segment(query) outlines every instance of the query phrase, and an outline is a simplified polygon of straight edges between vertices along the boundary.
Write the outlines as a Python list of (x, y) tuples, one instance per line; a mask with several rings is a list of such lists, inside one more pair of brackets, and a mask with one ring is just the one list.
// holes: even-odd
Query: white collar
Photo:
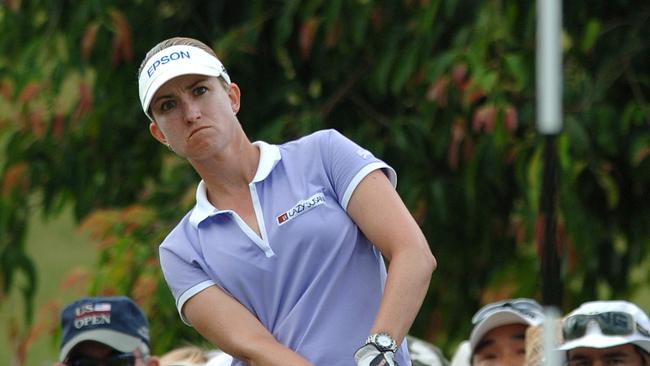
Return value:
[[(269, 144), (262, 141), (257, 141), (252, 144), (258, 146), (260, 153), (259, 162), (255, 176), (250, 184), (257, 183), (267, 178), (275, 166), (281, 159), (281, 155), (278, 146)], [(207, 198), (207, 193), (204, 181), (202, 179), (197, 186), (196, 195), (196, 203), (190, 215), (189, 220), (194, 228), (198, 228), (199, 223), (214, 214), (220, 212), (217, 208), (213, 206)]]

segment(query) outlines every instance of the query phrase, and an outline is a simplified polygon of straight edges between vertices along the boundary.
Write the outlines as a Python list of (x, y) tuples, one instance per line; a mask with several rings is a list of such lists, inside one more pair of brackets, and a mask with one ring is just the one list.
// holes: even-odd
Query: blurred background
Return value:
[(555, 195), (541, 198), (545, 145), (535, 126), (535, 2), (508, 0), (310, 0), (262, 1), (86, 0), (82, 1), (8, 0), (0, 1), (0, 365), (51, 365), (57, 358), (59, 315), (63, 305), (80, 295), (129, 294), (144, 308), (151, 321), (154, 354), (188, 343), (207, 346), (193, 329), (182, 324), (158, 267), (157, 244), (193, 204), (197, 177), (189, 166), (151, 138), (137, 95), (137, 70), (147, 50), (163, 39), (178, 35), (194, 37), (213, 47), (242, 91), (241, 122), (251, 139), (279, 143), (322, 128), (336, 128), (396, 168), (399, 192), (426, 235), (439, 264), (411, 333), (440, 347), (449, 358), (458, 343), (468, 336), (471, 316), (483, 303), (507, 297), (527, 296), (541, 300), (545, 278), (540, 263), (547, 216), (540, 215), (540, 205), (549, 201), (554, 207), (552, 242), (559, 256), (554, 295), (561, 312), (593, 299), (630, 299), (650, 311), (650, 2), (615, 0), (565, 1), (562, 9), (563, 129), (553, 142)]

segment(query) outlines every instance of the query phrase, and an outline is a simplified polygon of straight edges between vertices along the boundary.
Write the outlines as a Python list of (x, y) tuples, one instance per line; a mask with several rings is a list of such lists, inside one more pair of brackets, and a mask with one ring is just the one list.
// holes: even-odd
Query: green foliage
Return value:
[[(196, 176), (188, 166), (161, 147), (148, 135), (147, 121), (138, 105), (136, 74), (141, 58), (156, 42), (174, 35), (194, 36), (213, 46), (244, 93), (240, 120), (251, 137), (277, 143), (322, 128), (336, 128), (394, 166), (400, 175), (398, 190), (423, 229), (439, 262), (428, 296), (411, 332), (449, 349), (468, 334), (470, 316), (482, 302), (506, 296), (539, 296), (539, 270), (536, 233), (541, 186), (542, 140), (535, 131), (534, 83), (535, 3), (501, 0), (479, 2), (434, 0), (350, 1), (297, 0), (264, 2), (154, 1), (117, 2), (105, 0), (37, 2), (7, 1), (0, 14), (0, 41), (0, 234), (1, 292), (6, 294), (19, 274), (28, 277), (23, 292), (26, 299), (32, 298), (37, 275), (24, 251), (25, 226), (32, 209), (25, 204), (38, 193), (46, 214), (55, 214), (65, 203), (74, 205), (76, 214), (103, 244), (90, 292), (132, 294), (150, 314), (157, 352), (186, 341), (201, 342), (197, 334), (181, 323), (157, 266), (157, 244), (192, 204)], [(650, 79), (648, 50), (650, 5), (641, 1), (564, 2), (564, 131), (558, 138), (558, 237), (563, 263), (564, 311), (595, 297), (626, 297), (650, 278), (638, 269), (647, 267), (650, 238)]]

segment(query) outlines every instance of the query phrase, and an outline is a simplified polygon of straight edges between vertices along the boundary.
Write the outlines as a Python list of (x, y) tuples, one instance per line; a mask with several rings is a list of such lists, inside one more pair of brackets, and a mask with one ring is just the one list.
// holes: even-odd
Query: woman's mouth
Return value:
[(189, 140), (193, 135), (202, 130), (208, 128), (208, 126), (203, 126), (198, 128), (197, 128), (192, 131), (191, 132), (188, 137)]

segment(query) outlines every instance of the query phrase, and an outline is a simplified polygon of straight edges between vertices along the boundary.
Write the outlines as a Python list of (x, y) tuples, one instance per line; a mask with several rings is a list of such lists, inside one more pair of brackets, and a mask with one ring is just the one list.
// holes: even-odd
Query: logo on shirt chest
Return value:
[(280, 214), (276, 218), (278, 225), (282, 225), (295, 218), (320, 205), (325, 203), (325, 197), (322, 191), (321, 193), (317, 193), (305, 200), (302, 200), (297, 203), (290, 209), (285, 212)]

